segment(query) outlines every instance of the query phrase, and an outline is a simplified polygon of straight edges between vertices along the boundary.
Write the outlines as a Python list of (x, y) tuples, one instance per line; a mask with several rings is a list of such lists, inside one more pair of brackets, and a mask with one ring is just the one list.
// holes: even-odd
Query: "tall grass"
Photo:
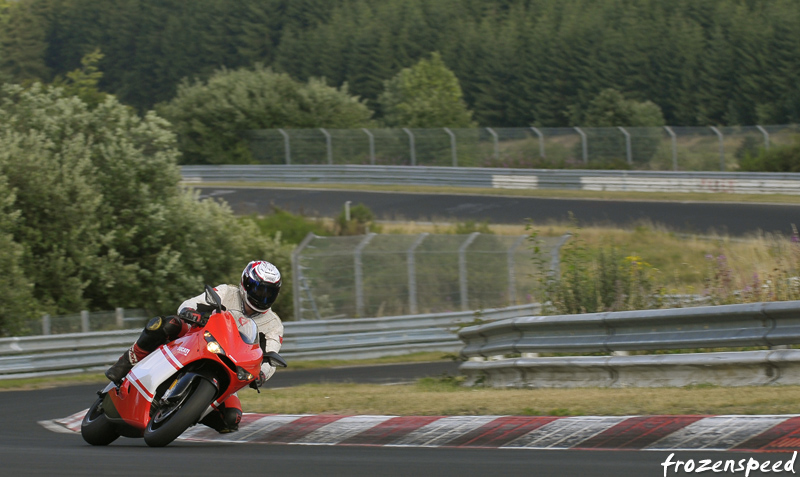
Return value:
[[(534, 293), (540, 302), (547, 304), (546, 313), (567, 314), (690, 306), (701, 304), (711, 305), (800, 299), (800, 237), (796, 230), (790, 237), (763, 233), (743, 239), (734, 239), (725, 236), (709, 237), (694, 237), (682, 236), (649, 224), (643, 224), (632, 230), (614, 230), (582, 229), (573, 224), (573, 237), (561, 250), (560, 273), (542, 273), (537, 279), (538, 286)], [(540, 260), (538, 243), (541, 232), (531, 225), (529, 239), (534, 260)]]

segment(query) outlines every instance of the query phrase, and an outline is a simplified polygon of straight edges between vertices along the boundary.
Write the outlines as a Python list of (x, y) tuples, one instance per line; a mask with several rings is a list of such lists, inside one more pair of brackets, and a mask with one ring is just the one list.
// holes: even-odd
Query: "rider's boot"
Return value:
[(149, 353), (147, 351), (143, 350), (135, 343), (131, 348), (124, 352), (117, 362), (108, 369), (105, 373), (105, 375), (108, 379), (116, 384), (120, 384), (123, 379), (137, 362)]
[(204, 417), (200, 422), (222, 434), (238, 431), (238, 426), (242, 417), (242, 412), (240, 409), (223, 407), (222, 409), (214, 410)]
[(182, 321), (176, 317), (172, 316), (168, 317), (154, 317), (147, 324), (134, 345), (121, 356), (118, 361), (105, 372), (106, 377), (114, 383), (119, 384), (136, 363), (163, 344), (169, 340), (175, 339), (179, 334), (182, 328)]

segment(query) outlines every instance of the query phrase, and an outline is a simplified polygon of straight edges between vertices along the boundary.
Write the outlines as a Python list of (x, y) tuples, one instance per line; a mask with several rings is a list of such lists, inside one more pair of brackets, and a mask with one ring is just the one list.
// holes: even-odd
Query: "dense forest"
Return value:
[(316, 77), (361, 98), (378, 119), (382, 117), (379, 99), (387, 82), (401, 71), (436, 52), (458, 79), (468, 108), (478, 125), (503, 127), (534, 125), (552, 127), (575, 125), (579, 112), (604, 90), (613, 88), (632, 100), (658, 104), (668, 125), (740, 125), (800, 122), (800, 3), (795, 0), (357, 0), (61, 0), (0, 0), (0, 81), (20, 83), (39, 81), (48, 83), (80, 67), (83, 56), (100, 49), (100, 89), (143, 112), (175, 97), (183, 78), (204, 80), (222, 67), (233, 69), (259, 64), (303, 82)]

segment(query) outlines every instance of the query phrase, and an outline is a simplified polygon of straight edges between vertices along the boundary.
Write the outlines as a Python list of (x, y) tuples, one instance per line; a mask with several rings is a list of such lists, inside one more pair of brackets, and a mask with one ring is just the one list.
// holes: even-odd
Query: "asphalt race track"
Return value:
[(800, 225), (800, 205), (732, 203), (587, 200), (440, 194), (388, 193), (334, 190), (237, 188), (229, 187), (201, 187), (201, 197), (212, 197), (225, 200), (239, 214), (259, 213), (266, 214), (275, 206), (291, 212), (309, 216), (334, 217), (341, 213), (347, 200), (353, 205), (363, 204), (370, 208), (379, 220), (414, 221), (486, 221), (491, 224), (526, 224), (529, 218), (537, 224), (545, 224), (551, 221), (567, 223), (571, 212), (580, 226), (607, 225), (630, 227), (643, 221), (663, 225), (676, 232), (698, 234), (718, 233), (739, 236), (758, 231), (792, 233), (791, 224)]
[[(85, 476), (102, 474), (114, 476), (213, 476), (236, 475), (319, 476), (451, 476), (456, 477), (494, 475), (503, 476), (622, 476), (640, 477), (664, 475), (661, 464), (671, 452), (585, 451), (580, 450), (548, 451), (537, 450), (424, 448), (239, 444), (176, 442), (165, 448), (148, 448), (142, 440), (122, 438), (108, 447), (90, 447), (78, 435), (52, 432), (39, 425), (39, 421), (62, 418), (88, 407), (101, 384), (85, 385), (40, 390), (0, 392), (0, 463), (3, 475)], [(396, 379), (403, 381), (411, 376), (438, 375), (442, 368), (430, 368), (425, 364), (318, 370), (303, 377), (290, 377), (293, 372), (279, 372), (271, 382), (274, 386), (336, 380), (367, 381)], [(683, 460), (759, 458), (763, 461), (768, 455), (731, 452), (678, 452), (675, 457)], [(452, 369), (452, 363), (443, 363), (444, 369)]]

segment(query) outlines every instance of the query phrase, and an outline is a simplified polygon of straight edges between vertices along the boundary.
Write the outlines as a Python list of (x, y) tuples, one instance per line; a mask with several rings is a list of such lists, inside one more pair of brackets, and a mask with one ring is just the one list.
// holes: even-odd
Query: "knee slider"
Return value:
[(222, 411), (223, 421), (227, 429), (234, 430), (238, 430), (238, 426), (241, 420), (242, 416), (242, 411), (238, 409), (234, 408), (226, 408)]
[(159, 346), (166, 342), (166, 336), (163, 330), (163, 319), (160, 317), (153, 317), (147, 324), (137, 340), (136, 344), (142, 349), (148, 352), (152, 352)]

